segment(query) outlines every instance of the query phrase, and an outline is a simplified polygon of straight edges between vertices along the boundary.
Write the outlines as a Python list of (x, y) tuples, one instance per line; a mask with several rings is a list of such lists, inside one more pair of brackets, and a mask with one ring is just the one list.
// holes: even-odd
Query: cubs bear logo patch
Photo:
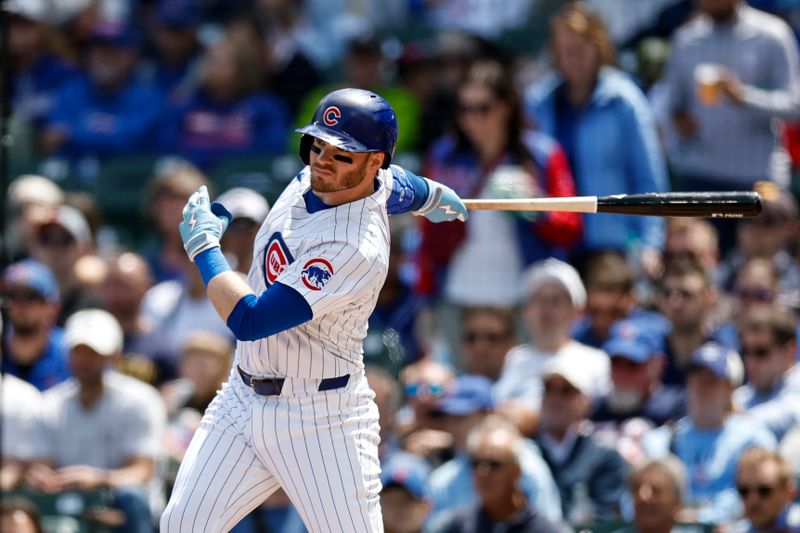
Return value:
[(327, 260), (320, 258), (315, 258), (306, 262), (301, 273), (301, 278), (306, 287), (312, 290), (321, 290), (334, 273), (332, 266)]
[(264, 277), (269, 285), (273, 284), (288, 265), (294, 261), (294, 260), (279, 232), (276, 232), (271, 236), (265, 249), (263, 268), (264, 272)]

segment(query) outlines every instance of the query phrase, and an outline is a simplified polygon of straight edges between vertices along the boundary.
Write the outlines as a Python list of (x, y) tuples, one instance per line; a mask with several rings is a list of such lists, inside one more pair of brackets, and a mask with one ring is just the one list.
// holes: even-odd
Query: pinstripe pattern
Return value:
[[(312, 321), (261, 340), (237, 343), (236, 360), (231, 377), (208, 409), (182, 463), (170, 502), (161, 520), (161, 532), (220, 532), (227, 531), (280, 486), (285, 490), (310, 532), (383, 532), (379, 500), (380, 482), (378, 411), (363, 373), (362, 343), (367, 331), (367, 323), (388, 270), (389, 236), (386, 202), (393, 181), (390, 170), (380, 170), (381, 186), (373, 195), (355, 202), (309, 214), (303, 195), (310, 187), (307, 168), (283, 192), (256, 236), (253, 266), (247, 278), (257, 295), (267, 289), (270, 281), (286, 284), (301, 293), (314, 311)], [(285, 377), (280, 396), (259, 397), (240, 380), (235, 365), (253, 375)], [(332, 275), (315, 289), (305, 270), (309, 264), (331, 265)], [(318, 393), (320, 379), (350, 374), (347, 386)]]

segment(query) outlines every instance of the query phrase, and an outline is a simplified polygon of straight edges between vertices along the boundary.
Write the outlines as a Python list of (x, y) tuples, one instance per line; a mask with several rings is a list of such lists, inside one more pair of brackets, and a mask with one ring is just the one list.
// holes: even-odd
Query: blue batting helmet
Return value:
[(397, 120), (394, 111), (386, 100), (371, 91), (349, 88), (334, 91), (325, 96), (318, 105), (310, 124), (295, 131), (303, 134), (300, 145), (300, 157), (304, 164), (309, 164), (309, 151), (314, 137), (341, 149), (353, 152), (385, 152), (386, 156), (382, 168), (388, 168), (396, 145), (398, 134)]

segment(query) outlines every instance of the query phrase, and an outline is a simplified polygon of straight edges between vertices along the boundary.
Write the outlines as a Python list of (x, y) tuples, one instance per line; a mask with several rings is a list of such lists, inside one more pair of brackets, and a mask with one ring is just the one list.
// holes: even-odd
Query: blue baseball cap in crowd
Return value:
[(100, 21), (91, 28), (89, 39), (90, 42), (96, 44), (106, 44), (114, 47), (125, 48), (138, 48), (141, 44), (141, 38), (138, 31), (134, 27), (127, 23), (122, 21)]
[(157, 14), (158, 23), (172, 28), (187, 29), (197, 26), (199, 22), (199, 16), (196, 0), (162, 0), (158, 3)]
[(3, 279), (6, 286), (20, 286), (29, 288), (34, 290), (44, 298), (47, 302), (58, 302), (60, 298), (58, 284), (50, 268), (43, 264), (33, 259), (26, 259), (13, 264), (6, 268), (3, 274)]
[(464, 375), (456, 378), (448, 391), (438, 404), (438, 409), (446, 414), (458, 416), (463, 416), (478, 412), (492, 409), (494, 404), (492, 394), (492, 381), (485, 377), (476, 375)]
[(406, 452), (398, 452), (389, 458), (387, 462), (382, 466), (381, 481), (384, 489), (391, 486), (400, 486), (404, 488), (413, 496), (418, 499), (425, 499), (425, 489), (430, 472), (430, 468), (425, 460), (414, 454)]
[(662, 353), (663, 353), (663, 337), (655, 327), (647, 321), (630, 319), (617, 321), (612, 325), (609, 338), (604, 344), (602, 348), (610, 357), (623, 357), (637, 364), (643, 364)]
[(707, 342), (694, 351), (690, 359), (689, 370), (700, 368), (705, 368), (711, 371), (719, 378), (727, 380), (734, 386), (738, 386), (743, 383), (744, 375), (744, 368), (739, 354), (734, 350), (724, 346), (716, 342)]

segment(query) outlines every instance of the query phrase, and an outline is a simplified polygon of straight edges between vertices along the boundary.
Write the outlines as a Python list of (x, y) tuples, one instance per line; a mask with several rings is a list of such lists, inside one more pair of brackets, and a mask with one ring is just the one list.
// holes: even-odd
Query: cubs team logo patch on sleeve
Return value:
[(326, 108), (323, 114), (323, 122), (328, 126), (333, 126), (338, 124), (338, 120), (341, 116), (341, 112), (339, 108), (335, 106), (330, 106)]
[(306, 262), (301, 273), (301, 278), (306, 287), (312, 290), (321, 290), (334, 273), (332, 266), (327, 260), (320, 258), (315, 258)]
[(278, 231), (271, 236), (265, 249), (264, 262), (263, 266), (265, 279), (270, 285), (274, 283), (282, 272), (286, 269), (287, 265), (295, 261)]

